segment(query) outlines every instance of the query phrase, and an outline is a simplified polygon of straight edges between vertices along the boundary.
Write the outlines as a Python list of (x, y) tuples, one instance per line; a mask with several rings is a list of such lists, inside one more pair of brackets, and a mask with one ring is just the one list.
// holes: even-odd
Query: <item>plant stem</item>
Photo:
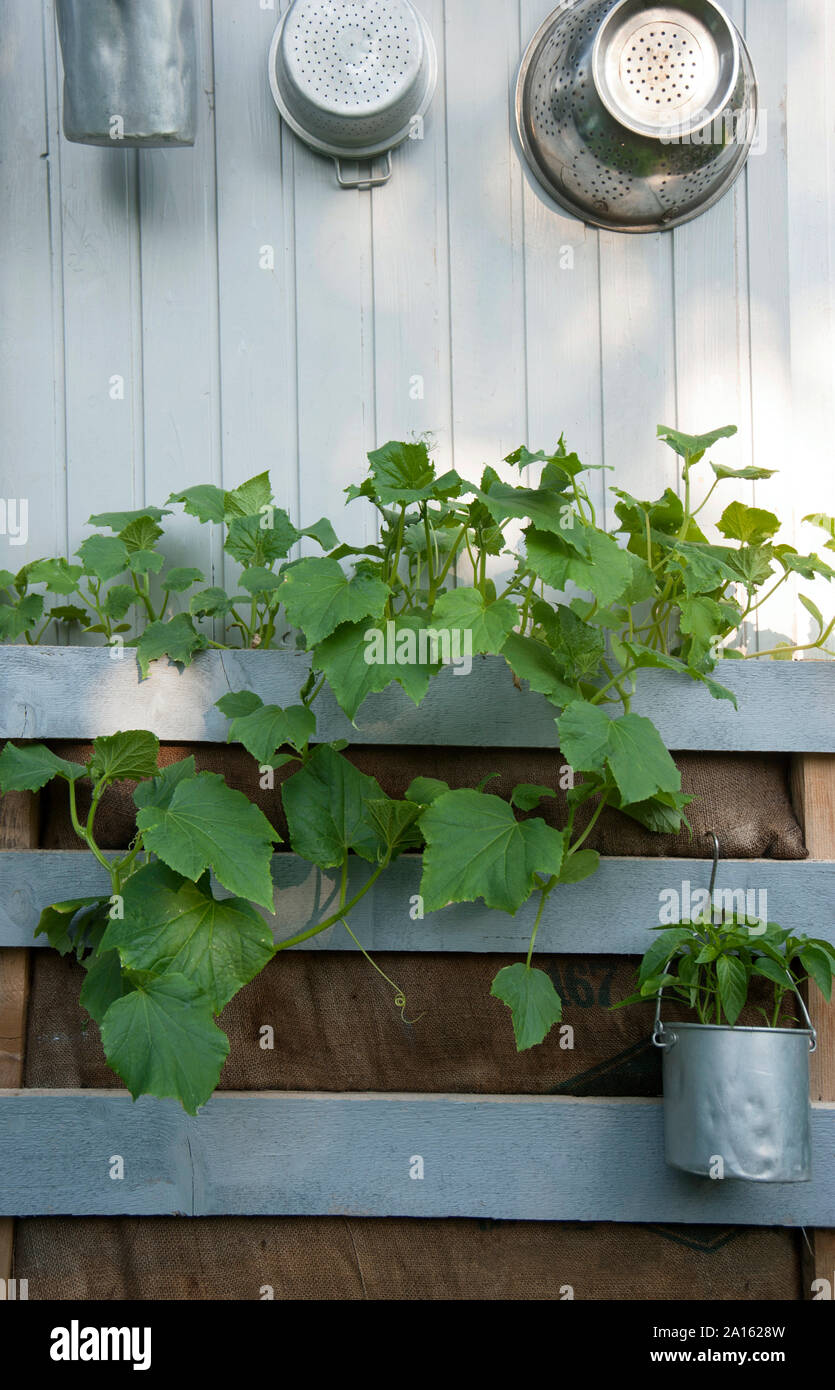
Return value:
[(343, 916), (348, 914), (370, 890), (380, 876), (388, 866), (390, 857), (386, 857), (383, 863), (376, 868), (360, 891), (346, 904), (342, 904), (336, 912), (322, 923), (277, 944), (277, 951), (285, 950), (312, 938), (323, 932), (340, 920)]
[(532, 932), (527, 955), (526, 964), (527, 968), (531, 969), (531, 962), (538, 932), (546, 902), (557, 882), (556, 877), (552, 877), (542, 888), (540, 902)]

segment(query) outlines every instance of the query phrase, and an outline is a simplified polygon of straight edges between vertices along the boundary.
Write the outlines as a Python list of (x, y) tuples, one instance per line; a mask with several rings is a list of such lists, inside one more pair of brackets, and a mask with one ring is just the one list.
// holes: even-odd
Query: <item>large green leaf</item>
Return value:
[(267, 764), (281, 747), (289, 745), (300, 751), (304, 749), (316, 730), (316, 718), (307, 707), (300, 705), (283, 709), (274, 705), (263, 705), (241, 716), (232, 718), (226, 741), (240, 742), (260, 764)]
[(304, 632), (309, 647), (315, 646), (346, 622), (356, 623), (364, 618), (380, 620), (390, 593), (388, 587), (378, 579), (362, 574), (347, 578), (338, 561), (327, 557), (306, 558), (286, 571), (281, 591), (281, 598), (290, 621)]
[(140, 781), (156, 776), (159, 750), (159, 741), (156, 736), (146, 730), (134, 730), (96, 738), (93, 747), (93, 756), (88, 766), (89, 776), (95, 781), (105, 777), (110, 782), (124, 780)]
[(141, 552), (148, 552), (153, 553), (156, 542), (163, 534), (163, 530), (150, 515), (136, 515), (120, 532), (119, 537), (123, 542), (131, 556)]
[(518, 822), (511, 807), (498, 797), (469, 789), (450, 791), (434, 800), (421, 817), (421, 826), (427, 845), (421, 889), (427, 910), (434, 911), (452, 902), (465, 902), (483, 898), (487, 905), (514, 914), (530, 895), (537, 875), (559, 875), (565, 847), (564, 836), (539, 818)]
[(153, 524), (160, 522), (162, 518), (171, 514), (170, 510), (158, 508), (154, 506), (149, 506), (131, 511), (108, 512), (89, 516), (87, 524), (112, 530), (117, 533), (122, 533), (134, 523), (147, 519)]
[(241, 564), (247, 567), (269, 565), (287, 556), (300, 534), (293, 525), (287, 513), (280, 509), (274, 509), (262, 515), (235, 516), (230, 522), (224, 548)]
[(27, 579), (30, 584), (44, 583), (48, 591), (67, 596), (75, 592), (79, 580), (83, 572), (83, 567), (69, 564), (65, 558), (38, 560), (27, 567)]
[[(550, 617), (547, 621), (546, 628), (554, 654), (566, 677), (571, 682), (585, 681), (597, 677), (605, 652), (605, 638), (601, 631), (585, 622), (567, 606), (560, 604), (550, 610)], [(543, 609), (551, 606), (537, 605), (537, 615)]]
[(630, 713), (610, 723), (607, 762), (625, 804), (642, 802), (660, 792), (672, 793), (681, 791), (681, 775), (654, 725), (649, 719)]
[(139, 640), (137, 649), (140, 668), (143, 678), (147, 677), (151, 661), (167, 656), (171, 661), (189, 664), (196, 652), (206, 649), (208, 645), (207, 637), (196, 630), (190, 616), (181, 612), (169, 621), (155, 621), (146, 627)]
[(124, 1081), (134, 1099), (143, 1094), (179, 1099), (187, 1113), (194, 1114), (209, 1099), (217, 1084), (229, 1047), (228, 1039), (215, 1024), (210, 1001), (191, 980), (182, 975), (171, 974), (144, 983), (110, 1006), (101, 1022), (101, 1036), (108, 1062)]
[(405, 505), (432, 498), (435, 479), (435, 470), (424, 442), (408, 443), (390, 441), (382, 447), (368, 454), (368, 458), (371, 465), (371, 472), (379, 499), (385, 505)]
[(729, 700), (738, 709), (738, 702), (735, 694), (703, 672), (692, 667), (682, 660), (640, 643), (625, 641), (621, 644), (637, 668), (667, 669), (684, 675), (705, 685), (715, 699)]
[(275, 952), (271, 929), (249, 901), (241, 898), (215, 899), (207, 879), (194, 884), (161, 863), (152, 863), (138, 870), (124, 887), (124, 919), (111, 921), (100, 946), (100, 952), (117, 949), (126, 968), (159, 975), (182, 974), (195, 983), (211, 1002), (213, 1011), (218, 1014), (235, 994), (267, 965)]
[(248, 898), (272, 911), (274, 895), (270, 869), (273, 844), (280, 841), (280, 837), (257, 807), (241, 792), (228, 787), (220, 775), (205, 771), (196, 776), (178, 781), (166, 802), (140, 805), (136, 824), (142, 833), (145, 847), (182, 875), (195, 881), (209, 868), (230, 892)]
[(730, 539), (736, 539), (749, 544), (758, 545), (767, 541), (777, 533), (781, 524), (779, 518), (772, 513), (736, 501), (729, 504), (718, 523), (718, 528), (724, 536)]
[(515, 603), (508, 599), (490, 601), (476, 588), (459, 588), (442, 595), (435, 604), (433, 612), (433, 625), (441, 630), (468, 632), (472, 634), (472, 652), (484, 654), (496, 654), (500, 652), (507, 637), (512, 631), (519, 617), (519, 611)]
[(600, 707), (581, 700), (575, 700), (566, 707), (557, 721), (560, 751), (574, 770), (584, 772), (598, 772), (603, 769), (608, 752), (611, 722), (605, 711)]
[(376, 780), (363, 774), (328, 745), (319, 746), (305, 766), (282, 785), (282, 796), (293, 850), (303, 858), (323, 869), (340, 866), (350, 851), (370, 862), (376, 861), (381, 844), (379, 831), (369, 812), (369, 803), (386, 799)]
[(603, 607), (607, 607), (622, 597), (633, 582), (632, 566), (624, 551), (613, 537), (591, 528), (577, 528), (578, 535), (583, 535), (584, 549), (580, 552), (574, 540), (568, 543), (564, 535), (549, 534), (532, 527), (525, 532), (528, 563), (532, 570), (551, 587), (563, 592), (569, 582), (594, 595)]
[(501, 653), (517, 678), (528, 682), (533, 690), (547, 697), (557, 706), (563, 707), (576, 699), (576, 691), (565, 681), (562, 667), (557, 661), (551, 649), (544, 643), (534, 638), (511, 633), (504, 643)]
[[(440, 661), (420, 660), (433, 657), (434, 648), (427, 639), (432, 629), (422, 615), (404, 615), (396, 618), (369, 636), (368, 622), (344, 623), (316, 647), (314, 661), (316, 668), (326, 676), (331, 689), (343, 711), (353, 721), (364, 700), (371, 694), (380, 692), (396, 681), (417, 706), (425, 696), (432, 676), (440, 670)], [(377, 660), (377, 647), (382, 652), (383, 660)]]
[(167, 591), (180, 593), (185, 592), (197, 583), (205, 583), (205, 576), (202, 571), (194, 567), (182, 566), (173, 567), (165, 573), (161, 582), (163, 589)]
[(115, 950), (108, 950), (91, 958), (79, 997), (79, 1003), (100, 1026), (109, 1007), (128, 992), (130, 987), (123, 973), (119, 953)]
[(41, 595), (29, 594), (16, 604), (0, 604), (0, 641), (14, 641), (40, 620), (43, 615), (44, 601)]
[(75, 552), (83, 561), (85, 572), (104, 582), (124, 572), (128, 566), (128, 552), (124, 543), (116, 537), (108, 537), (95, 535), (86, 539)]
[(670, 446), (677, 454), (692, 464), (697, 463), (714, 444), (723, 439), (735, 436), (738, 431), (736, 426), (723, 427), (703, 435), (689, 435), (659, 424), (656, 435)]
[(683, 585), (688, 595), (707, 594), (724, 589), (729, 583), (738, 581), (738, 574), (735, 568), (736, 552), (730, 548), (678, 541), (670, 549), (667, 568), (681, 573)]
[(225, 519), (229, 521), (239, 517), (248, 517), (260, 513), (272, 505), (272, 490), (268, 471), (264, 472), (246, 481), (233, 490), (229, 491), (225, 494)]
[(679, 602), (681, 632), (690, 638), (689, 657), (691, 662), (699, 662), (712, 654), (715, 640), (723, 635), (727, 627), (723, 610), (714, 599), (703, 596), (683, 599)]
[(562, 1003), (549, 976), (543, 971), (520, 962), (501, 969), (492, 983), (491, 995), (499, 999), (511, 1009), (517, 1051), (521, 1052), (541, 1043), (552, 1028), (562, 1018)]
[(495, 480), (488, 491), (477, 491), (477, 495), (496, 523), (501, 524), (510, 519), (527, 520), (542, 532), (555, 534), (562, 537), (569, 548), (584, 548), (582, 532), (586, 529), (575, 525), (575, 517), (564, 494), (549, 488), (534, 489), (509, 485)]
[(82, 926), (81, 917), (89, 917), (88, 909), (102, 909), (110, 900), (93, 897), (87, 897), (57, 903), (45, 908), (42, 912), (34, 936), (45, 935), (49, 941), (49, 945), (63, 956), (76, 949), (85, 945), (84, 941), (79, 942), (79, 927)]
[(225, 502), (226, 496), (223, 490), (214, 485), (208, 484), (191, 487), (169, 497), (169, 502), (183, 503), (187, 514), (195, 516), (203, 523), (221, 523), (225, 520), (226, 512)]
[(33, 791), (39, 790), (57, 775), (74, 782), (87, 774), (87, 768), (59, 757), (43, 744), (34, 744), (18, 747), (8, 742), (0, 755), (0, 789), (3, 793), (26, 790)]

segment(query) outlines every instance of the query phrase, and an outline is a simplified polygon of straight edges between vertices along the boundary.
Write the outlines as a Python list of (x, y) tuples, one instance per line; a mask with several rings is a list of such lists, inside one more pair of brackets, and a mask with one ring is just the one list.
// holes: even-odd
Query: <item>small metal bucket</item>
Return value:
[(57, 16), (64, 66), (63, 128), (67, 140), (90, 145), (119, 147), (190, 146), (195, 141), (197, 100), (197, 65), (193, 0), (57, 0)]
[(799, 1182), (811, 1180), (812, 1168), (809, 1090), (809, 1056), (816, 1044), (814, 1030), (657, 1023), (653, 1041), (663, 1049), (664, 1118), (666, 1163), (691, 1174), (766, 1182)]

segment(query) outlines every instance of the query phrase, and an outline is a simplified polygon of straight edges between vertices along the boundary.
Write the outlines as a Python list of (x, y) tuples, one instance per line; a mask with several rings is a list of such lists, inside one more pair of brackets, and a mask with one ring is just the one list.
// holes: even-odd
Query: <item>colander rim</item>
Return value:
[(423, 118), (429, 110), (436, 91), (438, 76), (438, 55), (433, 33), (428, 21), (421, 11), (409, 0), (398, 0), (413, 12), (420, 27), (425, 49), (424, 76), (424, 90), (419, 104), (406, 125), (384, 139), (361, 147), (336, 145), (317, 136), (299, 121), (288, 106), (278, 79), (276, 60), (285, 24), (292, 9), (292, 5), (281, 15), (271, 41), (268, 62), (268, 74), (270, 87), (274, 101), (282, 118), (288, 126), (304, 143), (317, 152), (335, 159), (354, 162), (375, 157), (394, 149), (409, 137), (415, 117)]
[(732, 97), (738, 81), (741, 63), (740, 34), (726, 10), (717, 0), (700, 0), (701, 4), (711, 7), (724, 23), (733, 45), (733, 65), (731, 78), (716, 105), (701, 121), (674, 123), (669, 127), (651, 130), (639, 122), (629, 120), (622, 108), (609, 100), (604, 85), (598, 81), (601, 59), (601, 53), (606, 34), (617, 14), (628, 6), (634, 5), (635, 0), (618, 0), (601, 21), (593, 46), (591, 61), (593, 78), (598, 98), (615, 121), (625, 129), (644, 138), (660, 140), (672, 130), (694, 134), (704, 129), (714, 121), (718, 112), (723, 111)]

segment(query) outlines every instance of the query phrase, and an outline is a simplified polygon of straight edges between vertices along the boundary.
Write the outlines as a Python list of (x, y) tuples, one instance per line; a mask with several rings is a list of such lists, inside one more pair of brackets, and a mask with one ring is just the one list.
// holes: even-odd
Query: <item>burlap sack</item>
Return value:
[[(520, 1054), (516, 1051), (509, 1011), (489, 993), (493, 976), (511, 957), (456, 955), (379, 955), (380, 968), (407, 991), (407, 1024), (402, 1021), (391, 990), (357, 953), (298, 953), (282, 954), (226, 1007), (218, 1022), (230, 1038), (231, 1050), (221, 1076), (221, 1090), (284, 1090), (444, 1092), (492, 1094), (659, 1095), (661, 1090), (658, 1052), (650, 1043), (652, 1005), (610, 1012), (609, 1005), (631, 992), (634, 961), (620, 957), (541, 957), (537, 963), (549, 971), (564, 1000), (564, 1020), (573, 1030), (573, 1038), (553, 1032), (542, 1046)], [(122, 1084), (105, 1061), (96, 1024), (87, 1021), (78, 1004), (83, 969), (49, 951), (38, 951), (35, 958), (30, 999), (24, 1085), (32, 1087), (104, 1088)], [(264, 1026), (274, 1029), (274, 1048), (260, 1046)]]
[(795, 1300), (802, 1297), (798, 1231), (703, 1227), (653, 1228), (604, 1224), (519, 1223), (464, 1220), (265, 1218), (25, 1219), (16, 1224), (15, 1275), (29, 1280), (29, 1299), (155, 1299), (294, 1300), (560, 1300), (572, 1289), (576, 1300)]
[[(683, 789), (697, 798), (688, 811), (694, 835), (684, 830), (677, 836), (652, 834), (620, 811), (606, 810), (586, 843), (601, 853), (650, 857), (710, 857), (713, 847), (704, 832), (715, 829), (720, 836), (724, 858), (802, 859), (806, 856), (801, 829), (791, 807), (786, 759), (776, 755), (678, 754), (676, 760), (682, 774)], [(517, 784), (530, 783), (554, 788), (557, 799), (545, 799), (536, 813), (560, 829), (566, 822), (567, 806), (560, 785), (561, 756), (558, 751), (374, 747), (349, 750), (350, 760), (365, 773), (375, 777), (386, 794), (400, 798), (416, 776), (438, 776), (454, 787), (477, 786), (487, 775), (498, 773), (487, 789), (507, 800)], [(193, 753), (198, 769), (221, 773), (255, 802), (287, 842), (287, 827), (281, 806), (280, 785), (295, 769), (278, 770), (274, 790), (261, 790), (256, 762), (241, 748), (208, 745), (164, 745), (159, 760), (162, 767)], [(132, 783), (108, 789), (100, 804), (96, 825), (100, 846), (115, 849), (126, 847), (136, 830)], [(71, 825), (65, 783), (54, 783), (42, 795), (42, 848), (75, 849), (80, 847)], [(91, 745), (55, 741), (50, 745), (59, 756), (86, 762)], [(90, 796), (89, 782), (78, 788), (79, 813), (86, 818)], [(576, 823), (582, 828), (592, 809), (583, 807)]]

